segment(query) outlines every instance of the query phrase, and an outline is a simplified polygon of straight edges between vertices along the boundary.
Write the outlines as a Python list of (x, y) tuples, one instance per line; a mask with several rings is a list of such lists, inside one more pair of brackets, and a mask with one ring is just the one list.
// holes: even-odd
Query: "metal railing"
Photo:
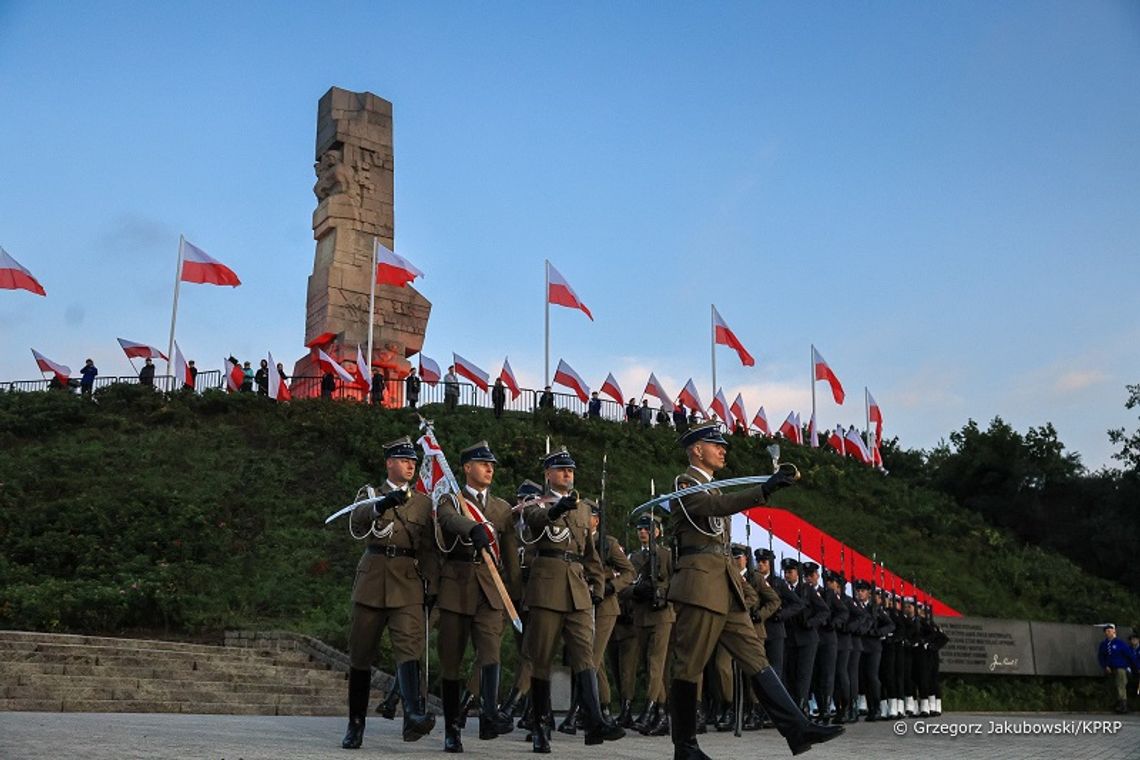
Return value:
[[(33, 392), (51, 390), (74, 393), (81, 393), (80, 378), (70, 378), (66, 386), (53, 387), (52, 380), (47, 379), (8, 381), (0, 382), (0, 390), (11, 392)], [(200, 370), (195, 379), (194, 391), (201, 392), (205, 390), (222, 388), (223, 378), (221, 370)], [(96, 391), (115, 384), (140, 384), (139, 378), (133, 374), (129, 376), (97, 376), (94, 380), (91, 390)], [(174, 376), (166, 375), (156, 375), (153, 379), (153, 387), (156, 391), (169, 392), (175, 388), (176, 380)]]

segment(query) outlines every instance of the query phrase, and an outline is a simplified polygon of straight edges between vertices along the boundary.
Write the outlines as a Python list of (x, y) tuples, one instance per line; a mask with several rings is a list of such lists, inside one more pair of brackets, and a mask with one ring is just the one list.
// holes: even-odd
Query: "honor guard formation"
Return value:
[[(716, 422), (689, 429), (679, 440), (688, 467), (674, 479), (674, 491), (642, 506), (631, 517), (640, 545), (626, 549), (605, 527), (605, 462), (599, 501), (581, 497), (575, 487), (576, 461), (564, 447), (542, 458), (543, 484), (528, 480), (518, 486), (513, 505), (491, 494), (497, 459), (485, 440), (473, 444), (460, 453), (461, 472), (452, 474), (439, 450), (432, 455), (444, 472), (428, 495), (415, 490), (418, 456), (410, 436), (384, 445), (386, 479), (378, 490), (366, 485), (350, 513), (350, 531), (365, 544), (353, 583), (346, 750), (363, 746), (373, 665), (383, 630), (388, 630), (396, 679), (376, 713), (392, 720), (401, 706), (403, 741), (418, 741), (433, 731), (437, 718), (426, 706), (429, 676), (425, 668), (429, 626), (438, 630), (439, 690), (443, 708), (443, 751), (461, 754), (467, 713), (477, 706), (480, 740), (492, 740), (518, 730), (536, 753), (551, 753), (555, 734), (582, 735), (586, 746), (630, 739), (630, 733), (671, 739), (675, 758), (706, 759), (696, 737), (709, 730), (741, 732), (775, 728), (795, 755), (843, 734), (844, 723), (940, 714), (938, 651), (947, 641), (925, 605), (812, 563), (784, 557), (776, 573), (774, 552), (731, 541), (731, 515), (765, 504), (773, 492), (793, 484), (799, 475), (787, 464), (746, 488), (722, 493), (714, 476), (725, 464), (728, 444)], [(571, 706), (556, 728), (551, 703), (551, 672), (556, 656), (571, 672)], [(515, 683), (500, 702), (500, 648), (506, 630), (513, 629), (520, 655)], [(473, 667), (465, 679), (463, 664), (470, 643)], [(637, 711), (639, 685), (645, 688)]]

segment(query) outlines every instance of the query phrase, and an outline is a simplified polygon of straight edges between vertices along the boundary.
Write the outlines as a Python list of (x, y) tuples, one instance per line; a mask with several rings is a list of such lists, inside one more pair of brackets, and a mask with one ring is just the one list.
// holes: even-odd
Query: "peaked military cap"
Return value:
[(754, 557), (757, 562), (764, 561), (772, 562), (775, 558), (775, 554), (772, 550), (765, 548), (759, 548), (754, 551)]
[(911, 604), (911, 605), (915, 604), (915, 597), (908, 595), (909, 596), (904, 596), (902, 600), (904, 604)]
[(818, 572), (820, 567), (816, 562), (807, 561), (802, 563), (802, 571), (804, 575), (809, 575), (813, 573)]
[(842, 573), (834, 570), (824, 570), (823, 577), (825, 582), (835, 582), (841, 585), (846, 585), (846, 580)]
[(728, 446), (728, 441), (724, 438), (718, 423), (714, 422), (709, 422), (691, 428), (678, 439), (681, 448), (685, 449), (699, 442), (706, 442)]
[(639, 518), (636, 524), (637, 529), (644, 529), (648, 530), (653, 525), (660, 527), (662, 522), (660, 518), (646, 514), (642, 514)]
[(790, 570), (795, 570), (799, 571), (800, 567), (799, 561), (788, 556), (781, 561), (781, 569), (785, 571)]
[(532, 496), (540, 496), (545, 492), (542, 486), (528, 479), (523, 481), (518, 487), (516, 491), (516, 499), (522, 499)]
[(887, 598), (891, 594), (882, 587), (878, 587), (873, 590), (875, 595), (880, 597)]
[(546, 455), (542, 459), (542, 463), (543, 469), (565, 468), (576, 469), (576, 464), (564, 445), (563, 447)]
[(588, 506), (590, 511), (591, 515), (600, 515), (600, 509), (599, 505), (596, 501), (586, 498), (582, 498), (581, 502)]
[(870, 590), (871, 586), (870, 582), (862, 579), (858, 579), (853, 582), (853, 588), (856, 590)]
[(463, 450), (460, 454), (460, 465), (464, 464), (470, 461), (478, 461), (496, 463), (498, 462), (491, 450), (487, 441), (483, 440)]
[(410, 459), (414, 460), (418, 459), (415, 448), (409, 436), (405, 436), (385, 444), (382, 447), (385, 455), (385, 459), (396, 458)]
[(749, 552), (747, 545), (736, 543), (731, 544), (731, 553), (733, 557), (747, 556)]

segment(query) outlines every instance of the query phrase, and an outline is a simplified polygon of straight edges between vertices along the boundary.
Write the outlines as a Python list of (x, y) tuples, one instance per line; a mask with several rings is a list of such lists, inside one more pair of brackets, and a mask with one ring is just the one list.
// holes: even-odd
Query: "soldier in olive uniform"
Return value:
[[(632, 590), (634, 626), (636, 630), (638, 666), (644, 658), (647, 681), (646, 703), (644, 709), (631, 726), (641, 734), (666, 735), (669, 730), (669, 712), (666, 707), (665, 669), (668, 661), (670, 640), (675, 618), (673, 607), (668, 601), (668, 589), (673, 570), (672, 554), (662, 541), (661, 523), (656, 517), (646, 514), (638, 518), (637, 527), (640, 549), (630, 554), (629, 558), (637, 574)], [(656, 578), (651, 574), (650, 533), (652, 528), (657, 570)]]
[[(512, 627), (514, 633), (518, 659), (515, 684), (500, 709), (508, 715), (521, 717), (516, 727), (529, 729), (531, 722), (530, 698), (531, 668), (523, 647), (523, 634), (519, 633)], [(524, 599), (525, 584), (529, 579), (530, 565), (533, 560), (533, 547), (520, 545), (517, 550), (519, 569), (518, 585), (508, 587), (514, 604), (526, 631), (527, 611)], [(525, 500), (541, 497), (544, 493), (544, 487), (528, 479), (519, 485), (516, 491), (516, 536), (520, 535), (525, 524), (519, 507)]]
[(636, 680), (639, 662), (638, 635), (634, 622), (634, 603), (632, 597), (632, 584), (619, 593), (619, 615), (616, 621), (610, 644), (612, 656), (615, 661), (614, 672), (617, 676), (619, 687), (620, 711), (616, 721), (622, 728), (631, 728), (633, 723), (632, 704), (636, 689)]
[(603, 601), (605, 576), (595, 543), (591, 538), (589, 509), (580, 502), (573, 488), (575, 464), (569, 453), (564, 448), (543, 458), (548, 496), (553, 503), (540, 503), (525, 507), (524, 518), (535, 554), (523, 600), (528, 608), (528, 620), (524, 638), (524, 649), (532, 667), (531, 693), (535, 728), (532, 733), (533, 751), (541, 753), (551, 752), (546, 717), (550, 711), (550, 671), (559, 635), (564, 642), (582, 708), (586, 711), (585, 744), (592, 745), (623, 738), (624, 730), (604, 719), (599, 701), (597, 675), (593, 665), (594, 605)]
[(481, 441), (461, 452), (460, 461), (465, 482), (460, 495), (468, 504), (460, 505), (455, 495), (450, 494), (438, 503), (436, 539), (444, 557), (440, 572), (438, 605), (440, 610), (438, 649), (441, 666), (441, 688), (445, 717), (445, 752), (463, 752), (459, 722), (462, 660), (469, 638), (474, 645), (481, 701), (479, 739), (488, 740), (513, 730), (513, 721), (498, 711), (501, 642), (505, 623), (505, 603), (492, 577), (501, 570), (485, 562), (483, 549), (491, 549), (491, 540), (497, 544), (502, 571), (516, 586), (518, 573), (517, 543), (509, 503), (489, 493), (497, 460), (486, 441)]
[[(591, 534), (604, 569), (604, 597), (602, 602), (595, 607), (594, 616), (595, 632), (593, 640), (593, 664), (597, 674), (599, 696), (602, 712), (607, 722), (613, 722), (608, 708), (612, 697), (605, 666), (605, 654), (620, 612), (618, 594), (633, 582), (635, 570), (617, 539), (610, 535), (606, 535), (606, 545), (603, 549), (598, 531), (601, 517), (598, 503), (588, 499), (582, 500), (590, 509)], [(576, 733), (581, 704), (576, 691), (566, 718), (558, 730), (572, 735)]]
[(349, 725), (341, 746), (349, 750), (361, 747), (371, 680), (371, 669), (383, 630), (388, 628), (403, 708), (403, 740), (414, 742), (431, 731), (436, 717), (425, 709), (421, 693), (420, 658), (425, 650), (425, 593), (435, 595), (439, 560), (432, 538), (432, 502), (424, 495), (411, 492), (410, 483), (416, 471), (417, 455), (409, 437), (403, 437), (384, 446), (387, 480), (379, 489), (384, 498), (378, 502), (359, 506), (351, 513), (350, 528), (353, 536), (366, 541), (365, 551), (358, 565), (352, 593), (353, 606), (349, 646), (351, 665), (349, 677)]
[[(773, 669), (768, 664), (763, 643), (759, 640), (746, 607), (742, 580), (730, 557), (730, 515), (765, 503), (772, 492), (794, 481), (786, 472), (777, 471), (763, 484), (725, 495), (714, 489), (674, 500), (670, 517), (678, 560), (668, 596), (675, 605), (677, 619), (673, 633), (674, 662), (670, 698), (674, 758), (706, 759), (696, 740), (697, 684), (703, 668), (719, 643), (738, 661), (758, 700), (771, 717), (795, 755), (807, 750), (812, 744), (829, 740), (843, 731), (841, 727), (813, 725), (796, 706)], [(675, 489), (712, 482), (715, 472), (723, 468), (728, 444), (715, 423), (694, 427), (679, 439), (688, 456), (689, 468), (675, 480)]]

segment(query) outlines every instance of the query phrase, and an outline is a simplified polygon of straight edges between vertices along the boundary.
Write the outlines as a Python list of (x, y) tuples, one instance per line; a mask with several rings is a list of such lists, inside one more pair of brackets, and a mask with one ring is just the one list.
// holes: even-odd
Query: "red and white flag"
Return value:
[(816, 416), (814, 411), (809, 421), (808, 437), (809, 443), (811, 448), (819, 448), (818, 432), (816, 422)]
[(503, 365), (499, 377), (503, 382), (504, 386), (510, 390), (512, 401), (517, 399), (521, 392), (521, 390), (509, 362), (509, 357), (505, 357)]
[(862, 436), (852, 427), (848, 431), (845, 437), (845, 443), (846, 451), (855, 458), (864, 464), (871, 464), (872, 457)]
[(42, 296), (46, 296), (45, 290), (32, 274), (7, 253), (4, 249), (0, 246), (0, 289), (23, 289)]
[(360, 345), (358, 344), (357, 355), (353, 375), (355, 379), (355, 385), (361, 389), (370, 392), (372, 383), (371, 371), (369, 365), (364, 356)]
[(282, 374), (278, 371), (277, 366), (272, 356), (271, 351), (268, 354), (268, 371), (269, 375), (268, 392), (269, 397), (280, 402), (286, 402), (292, 399), (291, 392)]
[(180, 279), (191, 283), (223, 285), (235, 287), (242, 284), (236, 274), (229, 268), (183, 238), (181, 244), (182, 265)]
[(605, 381), (600, 388), (598, 392), (607, 394), (619, 404), (625, 403), (623, 393), (618, 382), (611, 373), (608, 373)]
[(803, 446), (804, 443), (804, 436), (802, 420), (798, 411), (795, 415), (795, 422), (796, 442)]
[(178, 391), (187, 386), (194, 387), (194, 378), (186, 361), (176, 341), (174, 343), (174, 359), (172, 368), (174, 383), (172, 390)]
[(840, 426), (837, 426), (835, 430), (831, 431), (828, 438), (828, 443), (833, 449), (842, 456), (846, 456), (845, 445), (845, 438), (842, 430)]
[(729, 410), (727, 401), (722, 390), (718, 388), (714, 396), (713, 402), (710, 407), (710, 412), (715, 413), (728, 429), (732, 429), (732, 418)]
[(146, 358), (167, 360), (167, 357), (159, 349), (145, 344), (132, 342), (121, 338), (116, 338), (122, 349), (128, 358)]
[(386, 284), (404, 288), (415, 279), (424, 276), (423, 272), (418, 269), (405, 258), (389, 249), (377, 240), (376, 245), (376, 283), (380, 285)]
[(875, 439), (877, 444), (881, 444), (882, 439), (883, 419), (881, 408), (871, 394), (867, 390), (868, 415), (871, 422), (875, 423)]
[(549, 303), (582, 310), (593, 322), (592, 313), (579, 298), (566, 280), (553, 265), (547, 262), (547, 299)]
[(419, 477), (415, 485), (415, 490), (425, 494), (432, 494), (436, 484), (443, 480), (445, 476), (441, 462), (444, 456), (442, 451), (432, 435), (425, 434), (417, 441), (424, 453), (420, 468)]
[(782, 423), (777, 432), (782, 436), (791, 442), (798, 443), (797, 425), (794, 411), (790, 412), (786, 420)]
[(763, 406), (761, 406), (754, 417), (751, 424), (754, 427), (762, 433), (770, 436), (771, 432), (765, 410)]
[(318, 365), (323, 371), (331, 373), (339, 377), (342, 382), (352, 385), (356, 382), (356, 378), (330, 356), (322, 349), (317, 349), (318, 356), (317, 361)]
[(678, 400), (685, 406), (692, 410), (696, 411), (704, 409), (695, 385), (691, 377), (681, 391)]
[(564, 360), (560, 359), (555, 373), (553, 378), (553, 382), (569, 388), (574, 391), (577, 397), (584, 403), (589, 400), (590, 392), (589, 388), (582, 379)]
[(458, 374), (468, 379), (485, 392), (489, 389), (490, 378), (488, 374), (476, 365), (453, 352), (453, 363)]
[(879, 469), (883, 469), (883, 462), (880, 448), (877, 443), (873, 443), (871, 449), (873, 466)]
[(739, 392), (736, 398), (730, 408), (730, 412), (734, 419), (734, 422), (738, 422), (743, 425), (747, 417), (742, 396)]
[(839, 380), (822, 356), (818, 353), (813, 344), (812, 349), (814, 373), (814, 381), (825, 380), (829, 383), (835, 403), (841, 405), (845, 397), (845, 393)]
[(644, 395), (654, 395), (659, 401), (662, 409), (669, 412), (673, 411), (673, 404), (671, 398), (662, 385), (655, 376), (652, 371), (643, 394)]
[(39, 369), (41, 373), (52, 372), (60, 382), (66, 384), (71, 375), (71, 371), (69, 367), (55, 362), (49, 359), (34, 349), (31, 349)]
[(239, 391), (244, 381), (244, 373), (242, 368), (236, 358), (229, 357), (224, 360), (224, 370), (226, 381), (226, 388), (227, 392), (235, 392)]
[(419, 370), (421, 381), (434, 387), (442, 378), (442, 374), (438, 363), (432, 359), (421, 353), (419, 359)]
[(735, 334), (726, 324), (714, 305), (712, 309), (714, 328), (714, 337), (715, 343), (733, 348), (744, 366), (753, 366), (755, 362), (754, 358), (749, 354)]

